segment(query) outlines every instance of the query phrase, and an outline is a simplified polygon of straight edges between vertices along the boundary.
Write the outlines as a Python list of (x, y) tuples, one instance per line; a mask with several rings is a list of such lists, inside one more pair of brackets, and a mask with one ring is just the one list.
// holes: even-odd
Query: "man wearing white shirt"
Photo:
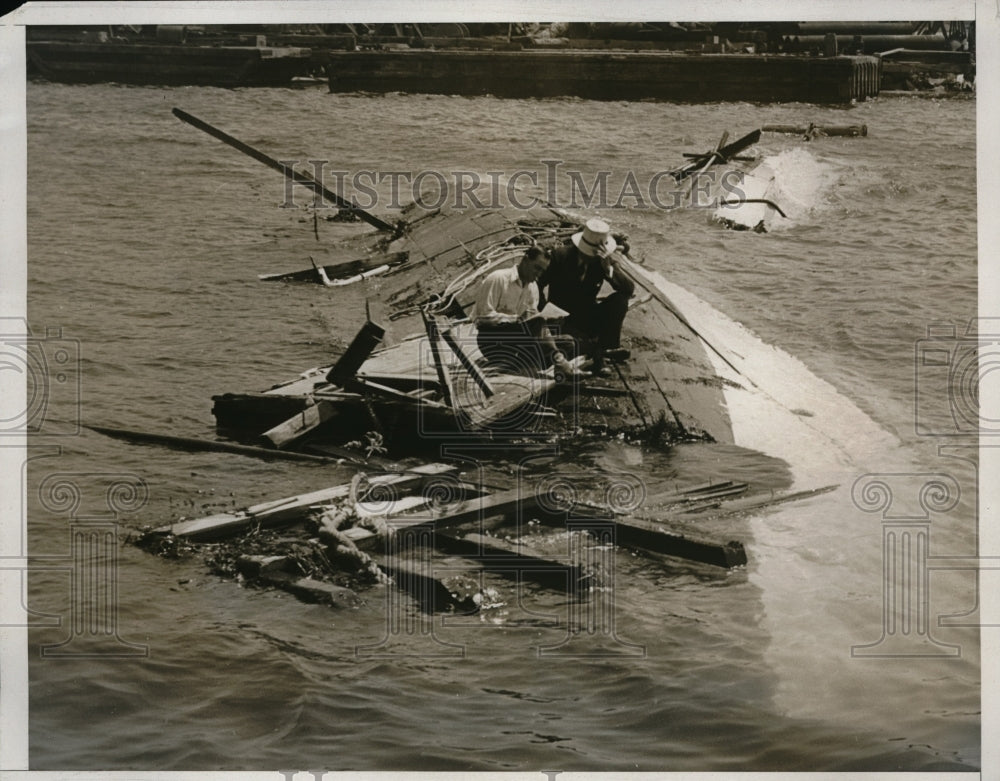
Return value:
[(549, 260), (544, 251), (537, 247), (530, 247), (515, 267), (495, 270), (480, 283), (472, 318), (478, 329), (477, 341), (481, 352), (492, 365), (508, 369), (537, 371), (553, 364), (558, 375), (571, 376), (577, 373), (565, 356), (539, 314), (539, 292), (536, 280), (548, 268)]

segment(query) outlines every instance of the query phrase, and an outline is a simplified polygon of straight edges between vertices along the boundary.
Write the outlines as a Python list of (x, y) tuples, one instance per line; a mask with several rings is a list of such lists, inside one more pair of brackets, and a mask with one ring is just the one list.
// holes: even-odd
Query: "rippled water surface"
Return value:
[[(727, 128), (734, 137), (768, 123), (867, 124), (869, 137), (815, 140), (765, 134), (756, 148), (778, 174), (779, 200), (789, 217), (765, 235), (724, 231), (702, 211), (625, 208), (601, 212), (631, 239), (646, 265), (707, 304), (731, 347), (743, 338), (758, 384), (796, 382), (819, 409), (794, 453), (780, 423), (761, 419), (757, 441), (774, 438), (776, 452), (688, 445), (665, 452), (600, 442), (535, 465), (536, 470), (578, 479), (627, 473), (654, 484), (742, 478), (766, 489), (838, 483), (838, 491), (750, 516), (719, 519), (705, 534), (745, 541), (751, 564), (730, 572), (618, 553), (614, 648), (605, 656), (538, 655), (566, 638), (542, 619), (566, 615), (567, 603), (549, 592), (530, 593), (501, 620), (435, 624), (436, 644), (411, 638), (386, 659), (368, 653), (386, 636), (384, 591), (356, 610), (336, 610), (218, 580), (198, 559), (162, 561), (125, 544), (118, 548), (118, 627), (123, 657), (49, 658), (37, 651), (69, 636), (46, 617), (67, 611), (70, 509), (41, 495), (45, 478), (66, 473), (82, 490), (75, 516), (104, 512), (107, 475), (138, 475), (149, 487), (148, 503), (122, 516), (127, 529), (298, 493), (350, 479), (349, 469), (130, 445), (93, 434), (36, 438), (28, 474), (29, 545), (54, 566), (32, 576), (30, 598), (40, 618), (31, 638), (31, 764), (34, 769), (186, 770), (272, 768), (459, 770), (971, 770), (979, 765), (979, 673), (974, 581), (960, 571), (931, 573), (932, 655), (858, 657), (851, 647), (877, 643), (882, 633), (882, 515), (860, 511), (850, 486), (864, 472), (891, 473), (905, 490), (919, 493), (923, 473), (948, 473), (965, 492), (958, 504), (934, 516), (931, 552), (960, 557), (975, 552), (974, 471), (960, 448), (938, 454), (939, 439), (914, 433), (914, 348), (935, 320), (963, 325), (976, 314), (975, 102), (886, 98), (847, 109), (806, 105), (599, 103), (575, 100), (508, 101), (485, 98), (333, 95), (317, 90), (81, 87), (31, 83), (28, 89), (29, 318), (34, 329), (56, 328), (79, 349), (82, 422), (199, 436), (212, 436), (211, 395), (263, 388), (331, 359), (355, 330), (368, 297), (378, 302), (378, 281), (340, 290), (258, 283), (257, 274), (309, 267), (308, 258), (334, 260), (328, 243), (356, 228), (321, 222), (318, 243), (306, 208), (285, 209), (282, 177), (171, 117), (176, 105), (280, 159), (324, 159), (336, 171), (544, 171), (544, 159), (592, 177), (607, 169), (615, 193), (631, 170), (639, 182), (682, 162), (681, 152), (707, 150)], [(71, 430), (76, 398), (70, 391), (50, 403), (51, 433)]]

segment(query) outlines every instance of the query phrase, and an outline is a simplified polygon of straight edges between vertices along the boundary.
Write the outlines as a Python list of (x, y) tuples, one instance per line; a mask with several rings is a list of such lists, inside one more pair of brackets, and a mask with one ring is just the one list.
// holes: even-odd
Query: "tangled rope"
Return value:
[(493, 243), (475, 254), (476, 265), (456, 278), (445, 287), (438, 300), (433, 302), (429, 308), (430, 313), (436, 314), (444, 313), (454, 304), (455, 298), (475, 282), (497, 268), (521, 256), (527, 247), (536, 246), (543, 242), (559, 239), (572, 234), (576, 229), (550, 226), (522, 226), (518, 232), (502, 241)]
[(519, 225), (517, 232), (500, 241), (488, 245), (473, 256), (473, 267), (464, 272), (448, 283), (442, 292), (419, 304), (396, 311), (390, 316), (390, 320), (395, 320), (425, 309), (430, 315), (444, 315), (455, 305), (457, 297), (474, 283), (492, 271), (521, 256), (527, 247), (543, 244), (554, 243), (567, 238), (579, 228), (562, 224), (560, 225)]

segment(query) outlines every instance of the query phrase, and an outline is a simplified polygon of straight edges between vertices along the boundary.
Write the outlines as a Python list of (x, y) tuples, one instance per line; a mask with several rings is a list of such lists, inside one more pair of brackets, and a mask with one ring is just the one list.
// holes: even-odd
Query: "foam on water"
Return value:
[(797, 147), (766, 157), (760, 166), (774, 173), (774, 181), (769, 197), (777, 203), (787, 215), (787, 219), (776, 216), (767, 228), (772, 232), (786, 230), (796, 225), (813, 221), (817, 212), (822, 212), (827, 203), (827, 194), (837, 183), (840, 173), (834, 164), (817, 159), (808, 149)]

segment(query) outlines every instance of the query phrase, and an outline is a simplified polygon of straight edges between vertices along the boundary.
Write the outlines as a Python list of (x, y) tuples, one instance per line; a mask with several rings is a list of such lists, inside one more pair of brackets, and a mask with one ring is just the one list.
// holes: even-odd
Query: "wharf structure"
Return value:
[(846, 103), (879, 95), (882, 61), (872, 56), (807, 57), (783, 55), (737, 54), (690, 54), (667, 51), (553, 50), (528, 49), (517, 51), (390, 49), (384, 50), (332, 51), (327, 54), (330, 92), (403, 92), (493, 96), (511, 98), (571, 96), (597, 100), (636, 100), (651, 99), (690, 102), (738, 101)]
[(54, 81), (71, 82), (234, 86), (273, 86), (327, 83), (331, 92), (397, 92), (500, 96), (517, 98), (569, 96), (603, 100), (745, 101), (845, 103), (874, 97), (884, 90), (972, 92), (975, 78), (975, 26), (973, 22), (866, 22), (684, 23), (422, 24), (385, 24), (65, 27), (34, 26), (27, 29), (28, 72)]

